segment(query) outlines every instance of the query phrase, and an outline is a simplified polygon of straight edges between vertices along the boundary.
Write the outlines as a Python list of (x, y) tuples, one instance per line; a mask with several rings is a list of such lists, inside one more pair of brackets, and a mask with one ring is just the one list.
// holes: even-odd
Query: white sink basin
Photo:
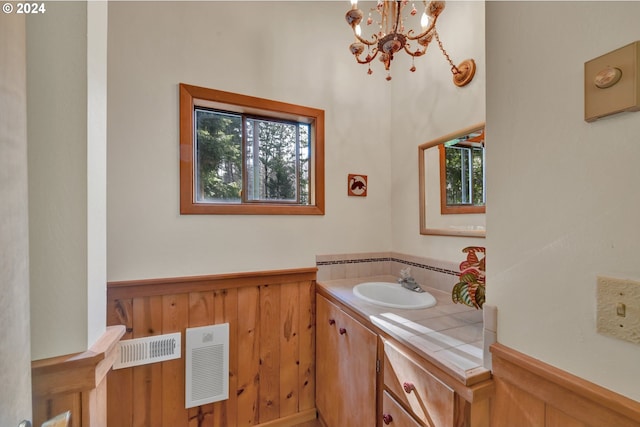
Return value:
[(359, 298), (373, 304), (386, 307), (405, 309), (419, 309), (428, 308), (436, 305), (436, 300), (434, 296), (427, 292), (420, 293), (403, 288), (400, 284), (387, 282), (366, 282), (356, 285), (353, 289), (353, 293)]

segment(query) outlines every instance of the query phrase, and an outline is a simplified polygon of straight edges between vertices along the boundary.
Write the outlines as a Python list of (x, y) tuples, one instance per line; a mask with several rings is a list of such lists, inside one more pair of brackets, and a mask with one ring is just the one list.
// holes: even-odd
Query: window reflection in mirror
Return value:
[(420, 145), (419, 150), (419, 177), (420, 233), (426, 235), (439, 235), (477, 237), (485, 237), (485, 195), (486, 191), (485, 178), (486, 171), (484, 149), (484, 122), (457, 131)]
[(438, 145), (440, 157), (440, 164), (441, 214), (485, 213), (485, 170), (484, 129), (479, 129), (457, 137)]

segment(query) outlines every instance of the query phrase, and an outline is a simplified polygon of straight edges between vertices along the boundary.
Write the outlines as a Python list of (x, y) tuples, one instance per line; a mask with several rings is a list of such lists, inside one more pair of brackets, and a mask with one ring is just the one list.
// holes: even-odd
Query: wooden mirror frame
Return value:
[(483, 238), (487, 235), (485, 230), (463, 230), (449, 229), (427, 228), (427, 222), (426, 205), (427, 199), (426, 195), (425, 170), (425, 151), (430, 148), (435, 147), (446, 142), (459, 137), (479, 130), (485, 128), (485, 123), (484, 122), (462, 129), (425, 143), (418, 146), (419, 160), (419, 197), (420, 219), (420, 235), (436, 235), (449, 236), (472, 237)]

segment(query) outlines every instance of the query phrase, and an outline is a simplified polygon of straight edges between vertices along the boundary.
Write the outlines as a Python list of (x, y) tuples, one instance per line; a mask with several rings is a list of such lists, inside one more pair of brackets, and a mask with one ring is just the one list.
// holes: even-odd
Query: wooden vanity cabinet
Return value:
[(411, 350), (373, 325), (368, 325), (365, 318), (350, 315), (350, 310), (318, 293), (316, 301), (316, 406), (321, 418), (327, 427), (489, 427), (490, 415), (490, 405), (494, 390), (493, 380), (486, 372), (462, 381)]
[(377, 367), (377, 335), (369, 329), (321, 295), (316, 296), (316, 406), (321, 418), (328, 427), (360, 426), (365, 427), (376, 427)]

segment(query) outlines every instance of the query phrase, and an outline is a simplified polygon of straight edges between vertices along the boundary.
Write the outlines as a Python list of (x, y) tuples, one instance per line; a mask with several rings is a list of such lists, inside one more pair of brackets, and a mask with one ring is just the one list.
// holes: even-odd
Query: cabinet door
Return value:
[(317, 299), (316, 352), (316, 400), (317, 408), (328, 427), (360, 426), (367, 427), (376, 426), (376, 359), (377, 335), (344, 312), (340, 308), (318, 294)]
[(455, 405), (455, 393), (456, 392), (399, 350), (385, 340), (384, 347), (385, 356), (384, 367), (384, 384), (406, 407), (410, 409), (417, 418), (429, 426), (445, 427), (454, 425)]

